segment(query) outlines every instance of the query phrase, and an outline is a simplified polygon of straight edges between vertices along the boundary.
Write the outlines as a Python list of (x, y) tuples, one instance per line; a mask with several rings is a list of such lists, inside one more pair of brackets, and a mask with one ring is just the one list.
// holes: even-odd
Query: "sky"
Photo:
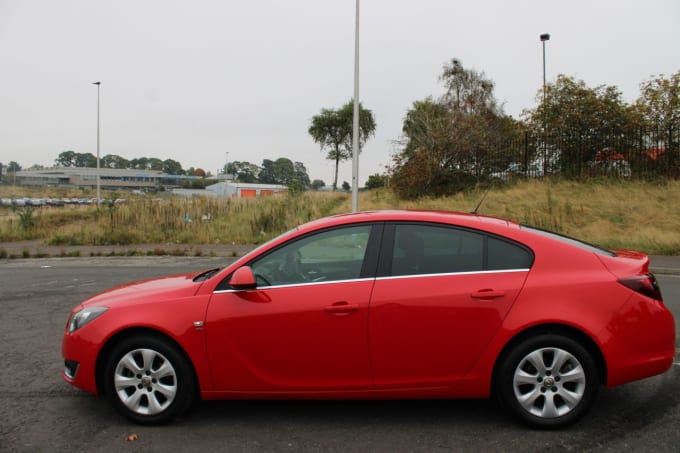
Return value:
[[(311, 178), (332, 184), (334, 165), (307, 133), (312, 117), (325, 108), (339, 108), (354, 97), (355, 0), (58, 0), (0, 0), (0, 163), (15, 161), (25, 168), (35, 164), (50, 166), (63, 150), (96, 154), (97, 86), (91, 83), (100, 81), (101, 155), (116, 154), (128, 159), (147, 157), (178, 160), (184, 168), (194, 167), (215, 173), (228, 161), (247, 161), (260, 165), (263, 159), (287, 158), (304, 163)], [(498, 0), (364, 0), (360, 2), (360, 96), (363, 107), (372, 110), (378, 128), (361, 153), (359, 172), (361, 186), (371, 174), (383, 173), (399, 146), (404, 115), (415, 101), (444, 94), (439, 78), (444, 65), (457, 57), (465, 67), (484, 72), (495, 84), (495, 95), (507, 113), (518, 119), (524, 109), (535, 109), (543, 78), (541, 33), (551, 33), (546, 45), (546, 70), (549, 83), (562, 73), (584, 81), (588, 86), (617, 85), (627, 103), (636, 101), (641, 83), (659, 74), (669, 75), (680, 70), (680, 0), (572, 0), (568, 1)], [(352, 180), (351, 160), (340, 164), (339, 183)]]

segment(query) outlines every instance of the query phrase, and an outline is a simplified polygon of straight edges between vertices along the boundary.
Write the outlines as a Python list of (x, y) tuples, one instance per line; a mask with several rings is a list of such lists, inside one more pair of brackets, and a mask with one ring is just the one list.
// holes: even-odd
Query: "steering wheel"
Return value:
[(301, 264), (301, 255), (298, 249), (287, 253), (282, 263), (279, 265), (278, 270), (281, 279), (290, 283), (309, 280), (309, 276), (303, 271)]
[(261, 274), (257, 274), (256, 272), (255, 277), (256, 281), (260, 280), (264, 282), (267, 286), (271, 286), (271, 284), (268, 279), (267, 279)]

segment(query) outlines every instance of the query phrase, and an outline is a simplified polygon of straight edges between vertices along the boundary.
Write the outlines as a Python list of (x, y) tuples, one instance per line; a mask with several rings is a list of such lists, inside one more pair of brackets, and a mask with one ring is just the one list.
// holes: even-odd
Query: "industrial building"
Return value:
[(168, 175), (161, 171), (149, 170), (121, 169), (97, 168), (65, 167), (59, 167), (51, 169), (35, 170), (21, 170), (16, 173), (16, 183), (19, 185), (49, 187), (66, 187), (86, 189), (95, 189), (97, 184), (97, 175), (99, 171), (101, 190), (119, 190), (123, 189), (134, 190), (156, 190), (162, 187), (166, 188), (181, 187), (188, 182), (203, 178), (197, 176), (175, 175)]

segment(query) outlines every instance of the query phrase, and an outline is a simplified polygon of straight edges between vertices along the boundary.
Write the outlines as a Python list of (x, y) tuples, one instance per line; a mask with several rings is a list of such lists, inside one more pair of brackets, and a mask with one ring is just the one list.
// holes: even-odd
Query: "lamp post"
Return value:
[(92, 83), (97, 86), (97, 135), (96, 148), (97, 154), (96, 187), (97, 205), (99, 206), (101, 202), (100, 187), (100, 90), (101, 82), (97, 80), (97, 82)]
[(547, 117), (546, 94), (547, 91), (546, 86), (546, 71), (545, 44), (550, 38), (550, 34), (545, 33), (540, 35), (540, 41), (542, 42), (543, 60), (543, 136), (543, 176), (545, 177), (547, 173), (547, 146), (546, 142), (547, 136)]
[(359, 72), (359, 0), (356, 0), (355, 39), (355, 57), (354, 80), (354, 94), (353, 117), (353, 132), (352, 151), (353, 155), (352, 166), (352, 212), (358, 212), (358, 194), (359, 160)]
[(545, 42), (549, 40), (550, 38), (550, 34), (546, 33), (540, 35), (540, 39), (542, 43), (543, 57), (543, 101), (545, 105), (546, 97), (546, 71)]

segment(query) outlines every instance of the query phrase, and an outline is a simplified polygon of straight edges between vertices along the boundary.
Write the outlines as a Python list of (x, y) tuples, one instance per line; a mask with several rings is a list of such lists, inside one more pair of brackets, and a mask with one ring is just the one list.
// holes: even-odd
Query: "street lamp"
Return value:
[(546, 97), (546, 73), (545, 42), (549, 40), (550, 38), (550, 34), (546, 33), (540, 35), (540, 39), (542, 43), (543, 51), (543, 101), (545, 105)]
[(353, 152), (352, 169), (352, 212), (358, 212), (358, 195), (359, 161), (359, 73), (359, 0), (356, 0), (355, 37), (355, 57), (354, 80), (354, 94), (353, 117), (353, 137), (352, 148)]
[(97, 205), (99, 205), (101, 201), (100, 190), (100, 90), (101, 82), (97, 81), (92, 84), (97, 85), (97, 143), (96, 147), (97, 153), (96, 190), (97, 201)]
[(543, 126), (543, 176), (545, 177), (547, 173), (547, 146), (546, 142), (547, 136), (547, 116), (546, 93), (546, 79), (545, 46), (545, 42), (550, 39), (550, 34), (546, 33), (540, 35), (540, 41), (542, 42), (543, 58)]

